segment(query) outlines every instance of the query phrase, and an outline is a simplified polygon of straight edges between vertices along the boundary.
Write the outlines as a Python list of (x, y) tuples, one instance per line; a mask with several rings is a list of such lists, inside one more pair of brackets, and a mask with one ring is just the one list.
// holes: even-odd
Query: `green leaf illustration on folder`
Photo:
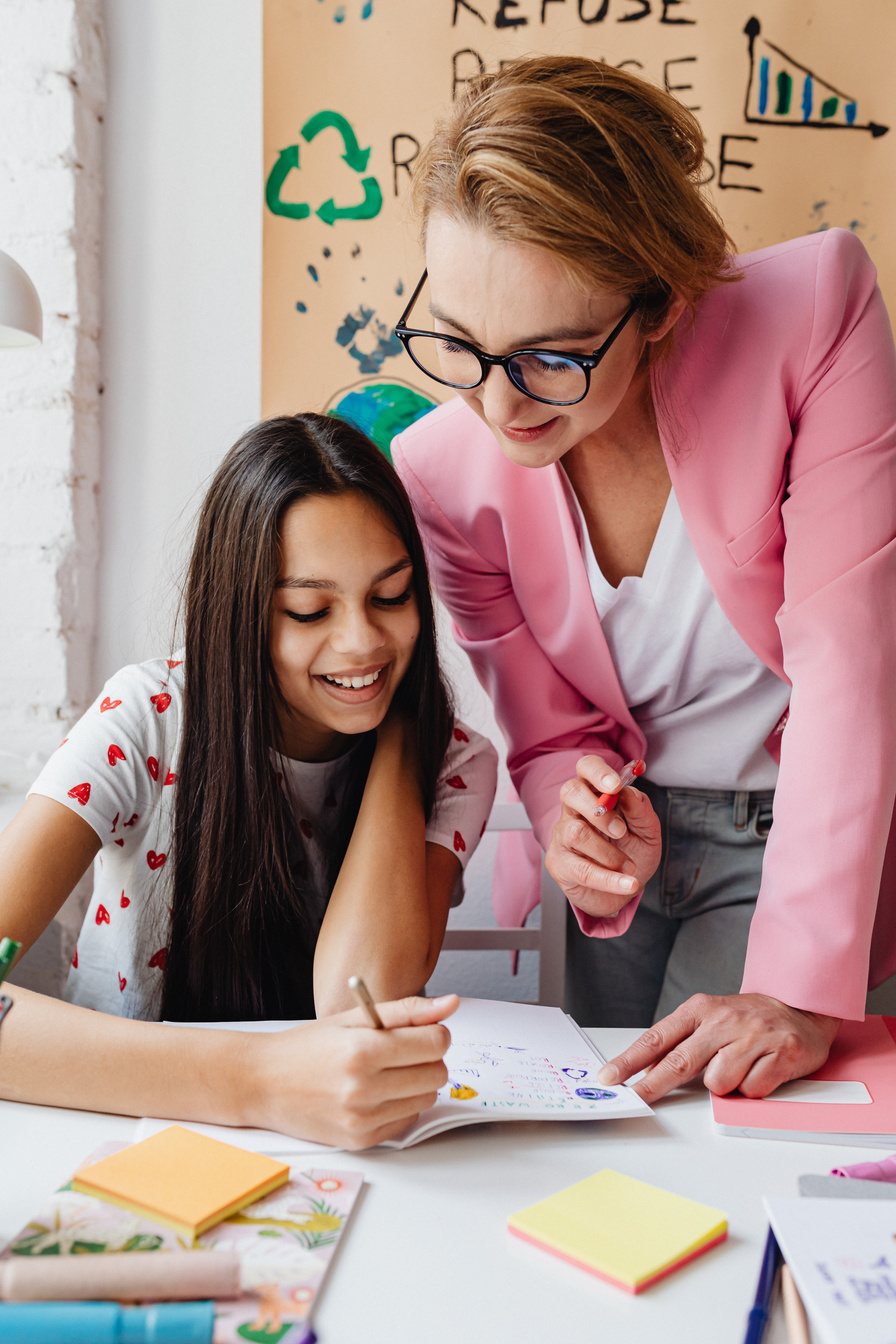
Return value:
[(282, 1339), (293, 1327), (294, 1323), (290, 1322), (276, 1331), (269, 1331), (263, 1328), (258, 1330), (248, 1325), (237, 1326), (236, 1334), (241, 1338), (261, 1344), (274, 1344)]

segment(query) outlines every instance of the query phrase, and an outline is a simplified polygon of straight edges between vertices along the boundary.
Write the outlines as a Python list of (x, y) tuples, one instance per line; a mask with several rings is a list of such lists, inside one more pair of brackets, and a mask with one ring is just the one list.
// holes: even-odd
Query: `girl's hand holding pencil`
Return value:
[(452, 1038), (443, 1021), (459, 1007), (455, 994), (432, 999), (416, 997), (375, 1005), (385, 1030), (374, 1029), (366, 1012), (361, 1007), (305, 1024), (288, 1031), (247, 1037), (247, 1065), (253, 1078), (252, 1095), (247, 1098), (249, 1117), (242, 1122), (354, 1150), (370, 1147), (401, 1132), (435, 1101), (438, 1089), (448, 1080), (443, 1057)]

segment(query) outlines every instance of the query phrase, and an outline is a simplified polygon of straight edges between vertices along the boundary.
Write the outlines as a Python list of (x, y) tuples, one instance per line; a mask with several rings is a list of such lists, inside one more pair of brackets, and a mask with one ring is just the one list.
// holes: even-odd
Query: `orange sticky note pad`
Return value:
[(510, 1232), (631, 1293), (638, 1293), (725, 1239), (728, 1220), (718, 1210), (607, 1169), (596, 1174), (509, 1217)]
[(288, 1182), (290, 1166), (264, 1155), (252, 1153), (175, 1125), (76, 1172), (71, 1188), (102, 1199), (174, 1229), (192, 1245), (203, 1232)]

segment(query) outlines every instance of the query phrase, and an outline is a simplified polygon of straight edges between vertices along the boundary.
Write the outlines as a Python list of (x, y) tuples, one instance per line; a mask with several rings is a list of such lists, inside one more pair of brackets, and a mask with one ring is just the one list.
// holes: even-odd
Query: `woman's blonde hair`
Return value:
[(412, 202), (425, 234), (428, 217), (438, 214), (485, 229), (502, 241), (533, 247), (550, 254), (577, 285), (626, 294), (639, 302), (641, 330), (647, 334), (661, 325), (672, 297), (683, 297), (691, 311), (710, 288), (738, 277), (727, 266), (734, 246), (700, 182), (704, 166), (703, 135), (697, 120), (673, 97), (634, 75), (599, 62), (574, 56), (515, 59), (496, 74), (476, 77), (442, 120), (414, 166)]

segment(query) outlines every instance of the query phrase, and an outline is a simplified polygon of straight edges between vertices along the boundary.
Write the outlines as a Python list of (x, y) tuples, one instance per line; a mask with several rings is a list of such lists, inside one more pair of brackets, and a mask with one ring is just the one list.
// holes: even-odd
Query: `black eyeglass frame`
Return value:
[[(450, 336), (451, 343), (465, 348), (478, 359), (481, 372), (481, 378), (470, 384), (453, 383), (434, 374), (416, 359), (410, 347), (410, 338), (446, 339), (446, 334), (407, 327), (406, 321), (427, 279), (428, 271), (424, 271), (393, 331), (403, 344), (407, 354), (422, 372), (442, 385), (461, 390), (470, 390), (483, 384), (492, 366), (501, 366), (512, 383), (528, 397), (544, 404), (562, 406), (577, 404), (589, 394), (591, 373), (601, 362), (638, 308), (637, 301), (633, 300), (624, 314), (601, 346), (590, 355), (534, 348), (519, 349), (503, 357), (487, 354), (470, 342), (458, 337)], [(581, 396), (571, 399), (559, 400), (538, 396), (520, 384), (514, 376), (510, 366), (513, 360), (527, 355), (560, 357), (579, 366), (585, 374), (585, 388)]]

